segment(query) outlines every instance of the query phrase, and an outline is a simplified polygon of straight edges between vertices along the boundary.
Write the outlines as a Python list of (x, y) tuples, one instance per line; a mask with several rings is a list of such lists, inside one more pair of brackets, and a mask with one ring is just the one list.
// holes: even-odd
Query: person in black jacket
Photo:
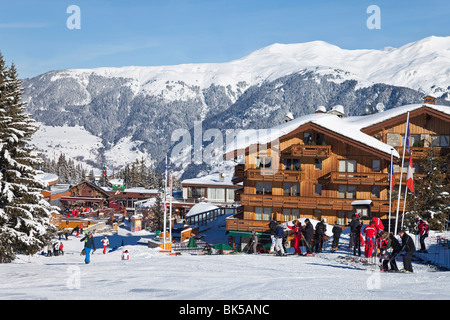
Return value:
[(350, 229), (350, 233), (349, 248), (354, 248), (355, 242), (358, 238), (359, 243), (360, 241), (360, 237), (361, 223), (358, 215), (356, 214), (355, 213), (352, 217), (352, 219), (349, 225)]
[(315, 233), (315, 252), (322, 252), (323, 250), (323, 246), (324, 238), (326, 230), (326, 219), (321, 219), (323, 220), (316, 224)]
[(85, 237), (80, 240), (80, 242), (84, 241), (84, 248), (86, 255), (85, 259), (85, 263), (88, 264), (90, 263), (90, 254), (91, 250), (95, 251), (96, 248), (95, 247), (94, 240), (92, 232), (89, 232)]
[(314, 230), (312, 225), (309, 219), (305, 219), (305, 228), (301, 230), (305, 239), (305, 244), (307, 252), (307, 255), (312, 255), (313, 251), (311, 243), (311, 239), (312, 239), (314, 234)]
[(353, 233), (353, 255), (357, 256), (356, 255), (356, 250), (358, 250), (358, 256), (361, 256), (361, 229), (362, 225), (360, 223), (355, 226), (354, 232), (350, 232)]
[[(401, 251), (401, 246), (399, 242), (395, 236), (391, 233), (385, 231), (381, 231), (381, 237), (383, 241), (383, 244), (385, 240), (385, 245), (380, 248), (382, 255), (387, 254), (387, 259), (384, 259), (382, 265), (383, 266), (382, 271), (388, 271), (388, 264), (390, 267), (389, 271), (394, 272), (398, 272), (399, 270), (397, 266), (395, 258)], [(392, 249), (391, 254), (386, 253), (391, 247)]]
[(337, 251), (340, 237), (342, 231), (342, 227), (337, 223), (339, 222), (336, 221), (332, 229), (333, 237), (332, 248), (332, 252)]
[(416, 249), (414, 243), (414, 242), (410, 236), (403, 230), (402, 230), (398, 233), (401, 238), (402, 242), (402, 247), (401, 251), (405, 251), (405, 254), (403, 258), (403, 262), (404, 268), (402, 271), (407, 272), (413, 272), (412, 264), (411, 262), (412, 256)]
[(270, 235), (272, 243), (271, 242), (270, 252), (268, 253), (273, 253), (275, 248), (276, 239), (276, 235), (277, 221), (274, 217), (270, 223), (269, 224)]

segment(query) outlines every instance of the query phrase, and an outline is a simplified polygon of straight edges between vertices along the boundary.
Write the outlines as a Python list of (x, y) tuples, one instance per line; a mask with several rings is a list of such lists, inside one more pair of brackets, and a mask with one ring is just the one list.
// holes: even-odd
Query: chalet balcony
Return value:
[[(433, 150), (436, 156), (437, 155), (444, 156), (450, 153), (450, 148), (448, 147), (411, 147), (410, 149), (412, 152), (413, 158), (414, 160), (424, 158), (427, 156), (429, 150)], [(401, 157), (403, 154), (403, 146), (397, 146), (395, 148)], [(405, 150), (405, 159), (407, 154)], [(408, 154), (408, 158), (409, 160), (409, 156)]]
[(281, 170), (259, 169), (248, 169), (244, 175), (248, 180), (258, 181), (277, 182), (298, 182), (303, 178), (304, 174), (299, 170)]
[(331, 146), (329, 145), (303, 145), (297, 144), (299, 145), (294, 145), (290, 147), (290, 151), (292, 156), (297, 157), (305, 157), (322, 158), (326, 158), (330, 156), (331, 152)]
[(226, 219), (226, 230), (241, 231), (249, 231), (254, 230), (257, 232), (268, 232), (269, 230), (269, 221), (254, 220), (244, 219), (237, 218), (236, 216), (231, 216)]
[[(351, 203), (358, 199), (336, 198), (331, 198), (316, 196), (318, 197), (303, 197), (271, 195), (257, 195), (241, 194), (241, 205), (248, 206), (255, 206), (272, 207), (283, 208), (306, 209), (314, 209), (344, 211), (352, 211), (353, 209)], [(389, 200), (380, 200), (372, 199), (373, 206), (371, 208), (372, 212), (383, 213), (389, 213)], [(395, 208), (396, 200), (392, 200), (392, 208)]]
[(385, 186), (389, 185), (388, 177), (388, 173), (373, 172), (369, 173), (345, 172), (330, 172), (330, 182), (334, 184), (338, 184), (361, 185), (378, 185)]
[(233, 184), (236, 184), (244, 181), (244, 175), (245, 165), (243, 164), (237, 164), (235, 167), (234, 177), (232, 179)]

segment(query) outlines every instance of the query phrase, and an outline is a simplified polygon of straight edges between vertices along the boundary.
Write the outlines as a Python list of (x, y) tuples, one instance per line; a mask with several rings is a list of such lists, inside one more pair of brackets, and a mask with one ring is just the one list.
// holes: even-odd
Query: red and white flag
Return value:
[(410, 191), (410, 192), (414, 192), (413, 174), (413, 173), (412, 154), (411, 152), (410, 159), (407, 173), (406, 184), (407, 186)]

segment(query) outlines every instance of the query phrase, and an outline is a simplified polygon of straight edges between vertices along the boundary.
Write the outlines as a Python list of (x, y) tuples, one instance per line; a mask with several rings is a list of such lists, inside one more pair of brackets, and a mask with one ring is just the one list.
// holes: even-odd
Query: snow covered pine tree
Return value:
[(34, 254), (40, 251), (54, 235), (55, 227), (50, 224), (50, 217), (52, 212), (57, 212), (59, 208), (50, 206), (48, 202), (44, 200), (41, 191), (45, 187), (45, 183), (37, 179), (36, 175), (40, 173), (36, 169), (41, 161), (32, 153), (33, 149), (29, 144), (31, 138), (38, 128), (36, 123), (25, 111), (25, 104), (21, 102), (22, 90), (21, 86), (22, 81), (18, 79), (17, 71), (13, 63), (9, 69), (0, 53), (0, 263), (10, 262), (14, 260), (17, 253)]

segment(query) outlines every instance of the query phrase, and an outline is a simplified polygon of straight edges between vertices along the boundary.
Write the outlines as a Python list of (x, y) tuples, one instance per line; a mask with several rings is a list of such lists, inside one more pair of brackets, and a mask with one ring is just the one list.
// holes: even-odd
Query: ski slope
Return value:
[[(48, 257), (36, 255), (30, 257), (22, 255), (11, 264), (0, 264), (0, 299), (5, 300), (101, 300), (136, 299), (177, 300), (298, 300), (302, 299), (339, 300), (369, 299), (374, 300), (416, 300), (420, 299), (445, 300), (450, 298), (450, 272), (439, 271), (435, 268), (413, 262), (414, 274), (377, 272), (377, 267), (358, 265), (347, 265), (339, 262), (337, 257), (347, 254), (348, 236), (343, 235), (340, 242), (341, 248), (338, 253), (325, 253), (312, 257), (293, 256), (279, 257), (265, 254), (199, 255), (183, 254), (179, 256), (172, 256), (140, 244), (121, 247), (116, 251), (103, 254), (99, 244), (89, 264), (84, 264), (84, 256), (79, 256), (84, 244), (72, 235), (67, 241), (63, 240), (65, 251), (64, 256)], [(144, 231), (132, 233), (122, 227), (119, 232), (120, 237), (128, 237), (133, 241), (149, 234)], [(126, 249), (130, 252), (130, 261), (121, 261), (121, 252)], [(110, 238), (111, 247), (116, 246), (118, 241)], [(104, 235), (95, 235), (98, 245)], [(398, 261), (398, 267), (403, 268), (402, 262)]]

